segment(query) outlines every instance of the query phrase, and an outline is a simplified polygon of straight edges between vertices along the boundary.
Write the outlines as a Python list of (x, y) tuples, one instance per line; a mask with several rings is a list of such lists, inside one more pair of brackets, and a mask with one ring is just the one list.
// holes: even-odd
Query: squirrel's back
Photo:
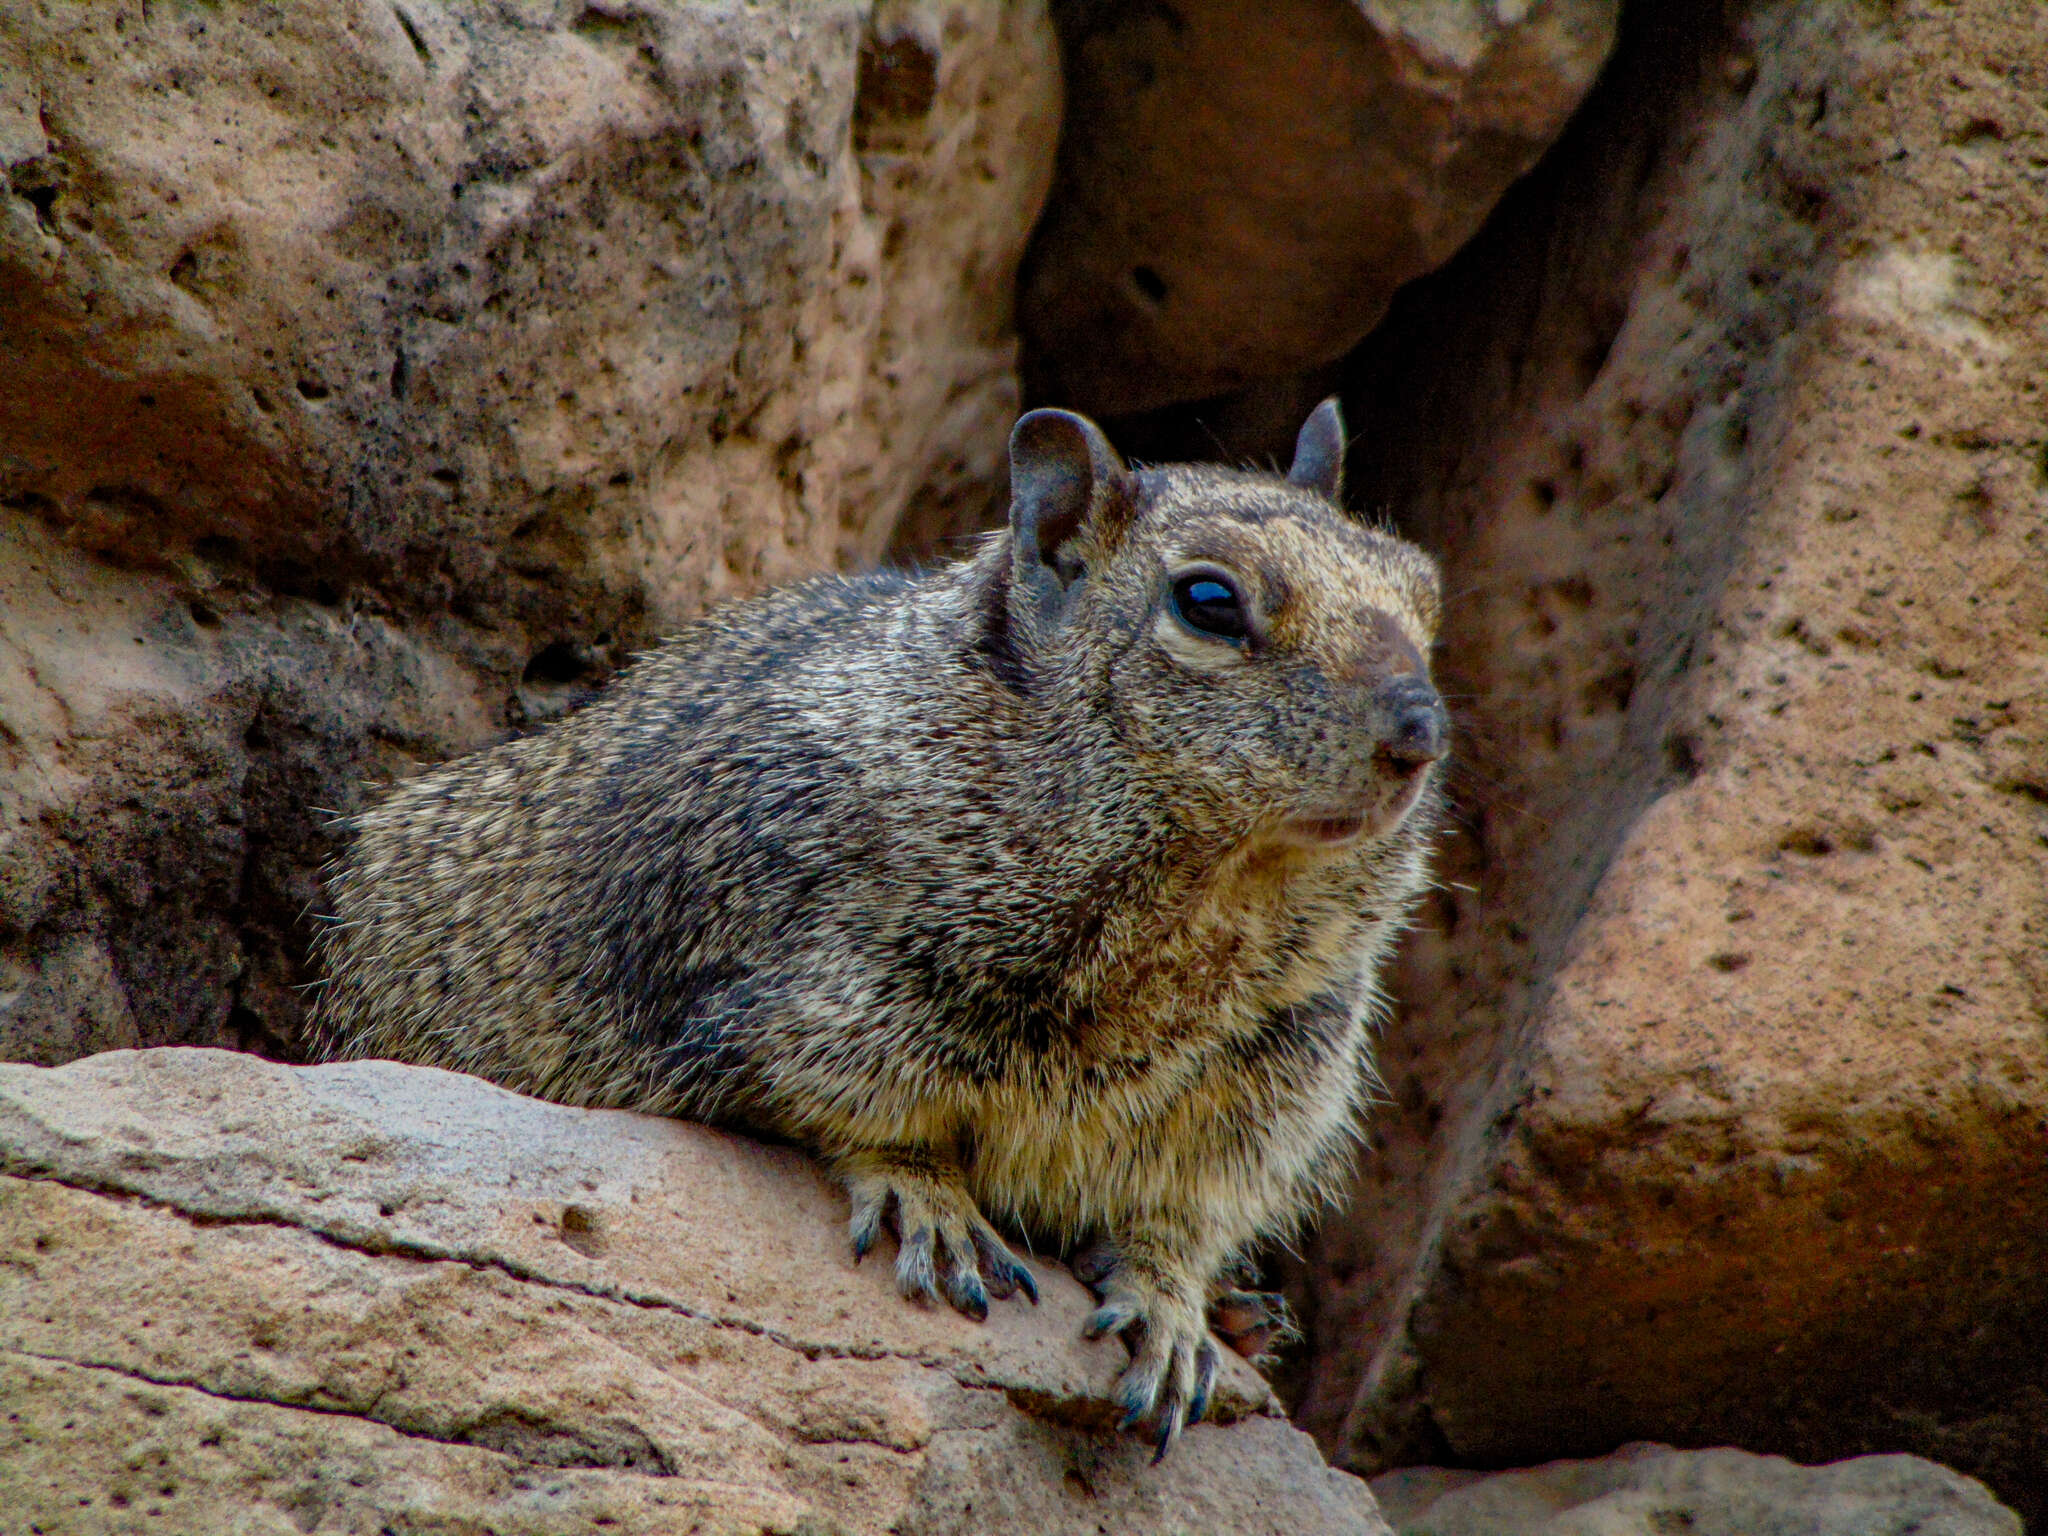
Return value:
[(788, 936), (801, 933), (859, 835), (860, 753), (834, 734), (829, 712), (874, 671), (877, 634), (911, 625), (916, 578), (887, 571), (859, 579), (825, 577), (716, 612), (634, 664), (595, 702), (550, 729), (432, 769), (404, 782), (346, 824), (352, 846), (328, 882), (333, 915), (319, 946), (326, 965), (316, 1015), (326, 1054), (416, 1060), (467, 1071), (558, 1102), (705, 1114), (737, 1087), (732, 1033), (761, 1008), (760, 961)]

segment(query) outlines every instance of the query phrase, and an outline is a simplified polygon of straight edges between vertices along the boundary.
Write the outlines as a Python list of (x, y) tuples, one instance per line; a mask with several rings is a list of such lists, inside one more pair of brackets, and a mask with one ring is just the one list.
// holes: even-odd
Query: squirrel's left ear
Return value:
[(1081, 415), (1058, 409), (1038, 409), (1024, 415), (1014, 427), (1010, 442), (1013, 544), (1018, 577), (1026, 586), (1050, 588), (1050, 594), (1060, 593), (1084, 572), (1084, 544), (1114, 543), (1115, 522), (1126, 513), (1134, 489), (1130, 472), (1098, 426)]
[(1345, 431), (1338, 398), (1331, 396), (1317, 406), (1298, 434), (1294, 459), (1287, 476), (1290, 483), (1316, 492), (1332, 502), (1341, 502), (1345, 445)]

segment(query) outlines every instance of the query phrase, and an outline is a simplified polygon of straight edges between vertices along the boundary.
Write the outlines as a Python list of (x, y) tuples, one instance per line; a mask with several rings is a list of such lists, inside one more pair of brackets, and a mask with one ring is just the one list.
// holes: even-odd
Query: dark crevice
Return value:
[(882, 37), (870, 32), (862, 38), (852, 127), (856, 151), (893, 147), (919, 133), (937, 98), (939, 58), (910, 31)]
[(33, 209), (39, 227), (45, 235), (58, 236), (59, 231), (55, 216), (55, 208), (59, 190), (54, 184), (27, 188), (21, 194)]
[(431, 70), (434, 63), (433, 56), (415, 24), (402, 8), (394, 7), (394, 13), (412, 48), (421, 64)]

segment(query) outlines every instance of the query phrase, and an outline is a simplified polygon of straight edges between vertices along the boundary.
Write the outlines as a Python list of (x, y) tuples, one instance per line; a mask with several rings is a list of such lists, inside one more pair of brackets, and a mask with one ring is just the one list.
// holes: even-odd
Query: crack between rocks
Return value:
[(10, 1346), (4, 1348), (4, 1354), (169, 1389), (188, 1390), (215, 1401), (264, 1407), (325, 1417), (343, 1418), (384, 1429), (405, 1439), (454, 1448), (500, 1459), (514, 1465), (560, 1472), (595, 1471), (659, 1479), (673, 1478), (677, 1474), (605, 1463), (562, 1463), (527, 1459), (498, 1448), (455, 1437), (437, 1435), (352, 1409), (286, 1401), (275, 1398), (224, 1391), (188, 1379), (152, 1375), (144, 1371), (100, 1361), (84, 1360)]
[[(755, 1320), (703, 1311), (667, 1297), (640, 1294), (623, 1287), (589, 1285), (545, 1275), (503, 1258), (465, 1254), (422, 1243), (383, 1238), (361, 1239), (263, 1211), (231, 1215), (195, 1210), (168, 1199), (107, 1182), (81, 1181), (12, 1162), (0, 1151), (0, 1174), (110, 1198), (131, 1200), (147, 1208), (164, 1210), (196, 1226), (261, 1226), (298, 1232), (340, 1249), (370, 1257), (429, 1263), (455, 1263), (479, 1271), (494, 1271), (522, 1284), (532, 1284), (599, 1300), (670, 1312), (719, 1329), (742, 1332), (808, 1359), (897, 1360), (945, 1373), (962, 1389), (1003, 1391), (1018, 1411), (1050, 1423), (1072, 1422), (1071, 1411), (1086, 1413), (1094, 1398), (1059, 1398), (1023, 1384), (1007, 1383), (971, 1372), (963, 1375), (952, 1363), (914, 1351), (852, 1347), (805, 1340)], [(1262, 1406), (1246, 1416), (1268, 1413)], [(307, 1409), (316, 1412), (345, 1412), (341, 1410)]]

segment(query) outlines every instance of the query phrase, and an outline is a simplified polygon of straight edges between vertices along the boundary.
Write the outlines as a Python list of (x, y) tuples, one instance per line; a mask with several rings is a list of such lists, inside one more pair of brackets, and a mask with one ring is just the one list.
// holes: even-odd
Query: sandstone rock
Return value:
[(10, 1418), (0, 1429), (0, 1500), (55, 1530), (120, 1530), (145, 1517), (166, 1529), (370, 1531), (391, 1527), (517, 1531), (894, 1532), (1386, 1532), (1363, 1483), (1326, 1468), (1247, 1366), (1229, 1363), (1218, 1424), (1198, 1426), (1159, 1470), (1102, 1398), (1125, 1358), (1121, 1345), (1080, 1340), (1089, 1298), (1063, 1271), (1040, 1263), (1041, 1306), (998, 1305), (985, 1326), (896, 1297), (885, 1262), (855, 1267), (844, 1243), (845, 1204), (802, 1156), (672, 1121), (546, 1105), (455, 1074), (378, 1062), (292, 1069), (231, 1052), (116, 1052), (58, 1069), (0, 1067), (0, 1370)]
[(1678, 1451), (1655, 1445), (1633, 1445), (1599, 1461), (1562, 1462), (1492, 1475), (1419, 1468), (1388, 1474), (1372, 1485), (1401, 1536), (1662, 1536), (1675, 1530), (1698, 1536), (2021, 1536), (2019, 1520), (1972, 1480), (1912, 1456), (1867, 1456), (1813, 1468), (1729, 1449)]
[(1340, 357), (1378, 321), (1397, 286), (1447, 259), (1472, 233), (1506, 187), (1535, 161), (1585, 94), (1613, 44), (1616, 0), (1549, 0), (1536, 6), (1441, 0), (1420, 4), (1295, 0), (1260, 7), (1255, 25), (1229, 0), (1174, 0), (1173, 5), (1060, 6), (1069, 102), (1056, 184), (1031, 250), (1020, 300), (1034, 394), (1047, 402), (1115, 416), (1221, 393)]
[(898, 530), (991, 494), (1017, 399), (1012, 276), (1051, 171), (1059, 86), (1051, 27), (1038, 0), (730, 4), (330, 0), (273, 8), (99, 4), (13, 5), (0, 23), (0, 815), (0, 1055), (55, 1061), (108, 1045), (170, 1041), (290, 1045), (321, 808), (349, 809), (364, 782), (562, 711), (633, 650), (707, 603), (833, 564), (871, 565)]
[(1351, 1218), (1325, 1227), (1304, 1284), (1315, 1349), (1299, 1411), (1347, 1465), (1524, 1463), (1653, 1437), (1831, 1459), (1873, 1450), (1916, 1450), (1980, 1476), (2031, 1520), (2048, 1508), (2048, 572), (2039, 399), (2048, 383), (2048, 203), (2033, 159), (2048, 41), (2030, 16), (1990, 3), (1873, 14), (1846, 6), (1763, 6), (1724, 31), (1703, 14), (1643, 11), (1569, 139), (1466, 255), (1409, 297), (1353, 365), (1356, 494), (1448, 554), (1453, 601), (1441, 666), (1464, 709), (1462, 831), (1408, 962), (1382, 1060), (1392, 1097)]

